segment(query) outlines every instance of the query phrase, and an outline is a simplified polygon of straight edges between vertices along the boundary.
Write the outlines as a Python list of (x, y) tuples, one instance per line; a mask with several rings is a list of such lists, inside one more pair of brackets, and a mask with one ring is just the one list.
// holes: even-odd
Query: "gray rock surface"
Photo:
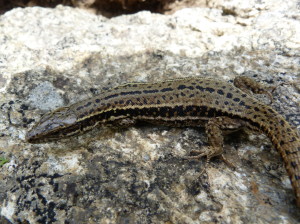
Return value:
[[(225, 157), (236, 166), (235, 170), (218, 158), (212, 160), (204, 174), (199, 177), (205, 161), (188, 161), (182, 158), (192, 150), (201, 148), (207, 144), (204, 129), (158, 127), (154, 126), (137, 126), (118, 131), (101, 128), (78, 137), (47, 144), (32, 145), (24, 141), (25, 133), (45, 112), (92, 96), (108, 88), (130, 81), (154, 81), (187, 76), (212, 76), (219, 79), (230, 80), (241, 74), (253, 77), (263, 83), (275, 85), (299, 79), (300, 49), (300, 7), (298, 1), (274, 1), (262, 2), (237, 0), (228, 2), (218, 1), (209, 1), (210, 8), (183, 9), (171, 15), (162, 15), (145, 12), (108, 19), (77, 9), (60, 6), (54, 9), (37, 8), (15, 9), (0, 16), (0, 158), (10, 159), (0, 169), (0, 207), (1, 220), (8, 220), (12, 223), (216, 223), (298, 223), (300, 219), (299, 210), (296, 206), (290, 183), (281, 159), (265, 135), (258, 133), (242, 133), (230, 135), (225, 145)], [(295, 82), (276, 88), (272, 106), (300, 130), (300, 105), (299, 83)], [(267, 97), (260, 96), (261, 101), (269, 102)]]

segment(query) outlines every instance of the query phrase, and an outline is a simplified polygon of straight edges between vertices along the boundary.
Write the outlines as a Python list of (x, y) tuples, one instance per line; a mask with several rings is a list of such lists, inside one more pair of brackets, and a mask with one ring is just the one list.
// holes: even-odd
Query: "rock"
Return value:
[[(225, 146), (225, 157), (236, 166), (235, 170), (218, 158), (211, 161), (204, 174), (200, 175), (206, 160), (192, 161), (183, 159), (193, 149), (201, 149), (208, 143), (203, 129), (161, 127), (144, 125), (117, 131), (106, 128), (99, 128), (81, 136), (46, 144), (35, 145), (24, 142), (26, 131), (47, 111), (99, 94), (103, 90), (126, 82), (153, 81), (190, 76), (212, 76), (218, 79), (232, 80), (235, 76), (243, 74), (267, 84), (277, 85), (286, 82), (294, 81), (299, 75), (300, 28), (297, 1), (281, 2), (274, 1), (258, 4), (251, 1), (245, 5), (238, 1), (222, 5), (214, 0), (210, 8), (183, 9), (171, 15), (162, 15), (145, 12), (110, 19), (90, 14), (82, 10), (60, 6), (54, 9), (36, 7), (11, 10), (0, 17), (0, 131), (0, 157), (10, 160), (1, 167), (0, 197), (1, 219), (16, 223), (135, 223), (297, 223), (300, 219), (299, 210), (296, 206), (293, 192), (280, 157), (264, 134), (256, 133), (236, 133), (229, 136)], [(282, 114), (296, 127), (300, 128), (299, 93), (297, 84), (279, 85), (274, 94), (273, 107)], [(267, 96), (259, 98), (269, 104)]]

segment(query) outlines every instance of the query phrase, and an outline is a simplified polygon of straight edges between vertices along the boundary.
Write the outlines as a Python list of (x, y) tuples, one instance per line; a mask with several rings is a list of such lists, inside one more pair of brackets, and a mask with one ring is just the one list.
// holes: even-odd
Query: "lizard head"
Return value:
[[(32, 143), (41, 143), (60, 139), (69, 136), (74, 135), (81, 130), (74, 125), (76, 124), (77, 116), (67, 107), (63, 107), (51, 112), (47, 113), (43, 115), (39, 122), (36, 123), (27, 133), (25, 138), (27, 142)], [(71, 128), (74, 130), (65, 130)]]

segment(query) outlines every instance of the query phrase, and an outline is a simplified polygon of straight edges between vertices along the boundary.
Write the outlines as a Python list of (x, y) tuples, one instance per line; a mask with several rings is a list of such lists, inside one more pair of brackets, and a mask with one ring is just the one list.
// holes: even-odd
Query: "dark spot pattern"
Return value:
[(211, 92), (209, 93), (213, 93), (215, 90), (215, 89), (208, 87), (196, 86), (196, 90), (197, 89), (203, 92), (206, 91)]
[(80, 106), (75, 109), (78, 111), (84, 108), (84, 106)]
[(216, 90), (215, 89), (208, 87), (207, 86), (206, 91), (207, 91), (211, 93), (212, 93)]
[(187, 89), (192, 90), (195, 88), (193, 86), (179, 85), (177, 89), (180, 90)]
[(188, 113), (192, 111), (193, 111), (194, 107), (192, 106), (186, 106), (185, 111)]
[(143, 90), (143, 93), (147, 94), (154, 93), (160, 92), (156, 89), (152, 89), (154, 90)]
[(203, 92), (203, 91), (206, 89), (201, 86), (196, 86), (196, 90), (197, 89)]
[(142, 94), (142, 92), (140, 91), (131, 91), (129, 92), (122, 92), (119, 94), (123, 96), (130, 95)]
[(86, 107), (87, 107), (91, 105), (92, 103), (93, 102), (88, 102), (88, 103), (83, 106)]
[(232, 96), (232, 93), (227, 93), (226, 97), (228, 98), (232, 98), (233, 94)]
[(173, 91), (173, 89), (171, 88), (164, 88), (160, 90), (160, 92), (164, 92)]
[[(172, 118), (188, 116), (204, 116), (202, 117), (219, 116), (224, 114), (220, 111), (218, 111), (213, 108), (209, 108), (205, 106), (196, 106), (190, 105), (188, 106), (178, 105), (173, 107), (167, 106), (158, 107), (138, 108), (128, 108), (109, 110), (104, 112), (97, 115), (95, 115), (94, 119), (96, 120), (101, 119), (99, 120), (108, 119), (112, 116), (118, 117), (119, 116), (125, 116), (129, 114), (130, 117), (147, 116), (153, 117)], [(88, 118), (84, 120), (88, 120), (93, 118)]]
[(218, 94), (223, 95), (224, 95), (224, 91), (219, 89), (217, 92)]
[(184, 85), (179, 85), (177, 89), (180, 90), (185, 89), (187, 87)]
[(115, 94), (107, 96), (103, 99), (106, 100), (117, 97), (120, 95), (118, 94)]

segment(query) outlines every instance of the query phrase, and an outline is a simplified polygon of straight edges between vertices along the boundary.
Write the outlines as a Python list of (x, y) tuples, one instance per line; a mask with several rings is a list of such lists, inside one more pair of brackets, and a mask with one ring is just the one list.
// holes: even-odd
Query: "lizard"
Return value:
[(287, 122), (285, 118), (269, 106), (254, 98), (247, 89), (251, 89), (255, 93), (265, 93), (266, 91), (260, 84), (245, 76), (235, 77), (233, 84), (218, 79), (203, 77), (188, 77), (152, 83), (127, 83), (105, 91), (96, 96), (56, 110), (45, 114), (27, 133), (26, 140), (30, 143), (39, 143), (56, 140), (80, 134), (100, 125), (126, 127), (133, 125), (138, 121), (142, 121), (154, 124), (179, 127), (189, 126), (194, 127), (205, 126), (209, 147), (205, 152), (199, 153), (196, 157), (206, 156), (208, 160), (215, 156), (222, 155), (223, 149), (223, 131), (245, 127), (265, 133), (282, 157), (295, 194), (297, 206), (300, 207), (300, 139), (298, 131)]

